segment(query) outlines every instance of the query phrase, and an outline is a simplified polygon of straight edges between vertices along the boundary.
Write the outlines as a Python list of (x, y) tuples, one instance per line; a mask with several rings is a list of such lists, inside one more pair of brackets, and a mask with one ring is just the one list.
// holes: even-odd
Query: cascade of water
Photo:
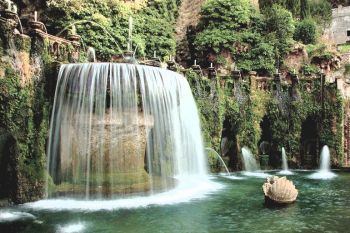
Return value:
[(320, 159), (320, 169), (316, 172), (310, 175), (309, 178), (316, 179), (331, 179), (337, 176), (337, 175), (330, 171), (330, 153), (329, 149), (327, 145), (324, 145), (322, 149)]
[(294, 174), (290, 171), (289, 171), (288, 167), (288, 163), (286, 153), (284, 147), (282, 147), (282, 170), (278, 173), (281, 174), (285, 175), (289, 175)]
[(59, 74), (50, 128), (50, 137), (48, 147), (48, 169), (52, 182), (47, 184), (47, 193), (49, 197), (59, 196), (92, 199), (111, 198), (132, 193), (151, 193), (171, 189), (194, 177), (204, 177), (207, 173), (198, 113), (189, 85), (184, 77), (176, 73), (158, 68), (125, 64), (96, 63), (62, 65)]

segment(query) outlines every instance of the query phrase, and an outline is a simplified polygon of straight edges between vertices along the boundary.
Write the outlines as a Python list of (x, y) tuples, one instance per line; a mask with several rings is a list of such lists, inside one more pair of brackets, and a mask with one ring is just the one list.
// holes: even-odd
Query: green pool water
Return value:
[[(154, 205), (131, 209), (119, 209), (108, 211), (88, 211), (84, 210), (68, 211), (38, 210), (20, 206), (13, 208), (7, 208), (0, 211), (13, 211), (24, 212), (34, 215), (36, 219), (19, 220), (10, 222), (6, 221), (0, 222), (0, 232), (84, 232), (130, 232), (134, 233), (141, 232), (153, 233), (158, 232), (211, 232), (215, 233), (226, 232), (350, 232), (350, 173), (336, 172), (338, 176), (331, 180), (313, 180), (306, 177), (312, 173), (299, 171), (294, 175), (288, 176), (294, 183), (299, 191), (297, 202), (286, 207), (269, 208), (264, 205), (264, 199), (261, 187), (266, 179), (249, 177), (241, 180), (233, 180), (218, 176), (213, 177), (214, 182), (222, 184), (222, 188), (201, 199), (195, 199), (188, 202), (169, 205)], [(243, 176), (238, 173), (234, 175)], [(270, 175), (276, 172), (269, 172)]]

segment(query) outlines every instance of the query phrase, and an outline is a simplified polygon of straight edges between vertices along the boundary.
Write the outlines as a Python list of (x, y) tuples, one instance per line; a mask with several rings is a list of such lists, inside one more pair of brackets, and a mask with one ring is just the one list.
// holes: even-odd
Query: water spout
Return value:
[(260, 169), (257, 163), (255, 158), (253, 157), (252, 153), (247, 147), (243, 147), (242, 150), (243, 162), (245, 171), (251, 172), (258, 171)]
[(130, 15), (129, 19), (129, 23), (128, 38), (128, 42), (127, 49), (128, 51), (132, 51), (132, 39), (133, 23), (133, 19)]
[(18, 21), (20, 28), (20, 33), (23, 34), (23, 27), (20, 19), (18, 15), (16, 13), (16, 17)]
[(327, 145), (324, 145), (322, 149), (320, 159), (320, 169), (316, 172), (310, 175), (309, 178), (314, 179), (331, 179), (336, 177), (337, 175), (330, 171), (330, 153), (329, 149)]
[(281, 151), (282, 157), (282, 170), (277, 174), (285, 175), (289, 175), (293, 174), (288, 168), (288, 163), (286, 153), (284, 147), (282, 147), (282, 153)]
[(92, 47), (88, 47), (87, 50), (87, 58), (88, 62), (96, 62), (96, 53), (94, 48)]
[(264, 173), (260, 171), (260, 168), (258, 164), (252, 153), (247, 147), (243, 147), (242, 149), (242, 153), (244, 169), (245, 170), (243, 173), (244, 175), (256, 177), (261, 178), (265, 178), (269, 176), (269, 174)]
[(205, 150), (213, 152), (217, 157), (220, 161), (224, 167), (226, 172), (227, 172), (228, 176), (229, 176), (231, 175), (228, 168), (225, 163), (221, 156), (213, 149), (209, 147), (206, 147)]

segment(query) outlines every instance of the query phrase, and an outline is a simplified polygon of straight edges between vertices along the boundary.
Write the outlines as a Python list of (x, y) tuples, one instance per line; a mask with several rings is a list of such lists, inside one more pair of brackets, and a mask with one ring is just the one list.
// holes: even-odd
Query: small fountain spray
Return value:
[(135, 59), (135, 55), (132, 49), (132, 39), (133, 23), (133, 19), (130, 15), (129, 19), (129, 23), (128, 38), (127, 51), (124, 52), (123, 57), (124, 59), (122, 60), (126, 63), (137, 64), (137, 60)]
[(221, 156), (220, 156), (218, 152), (217, 152), (213, 149), (209, 147), (206, 147), (205, 150), (213, 152), (217, 157), (220, 161), (224, 167), (226, 172), (227, 172), (228, 177), (229, 176), (231, 175), (228, 168), (225, 163)]
[(252, 153), (247, 147), (243, 147), (242, 149), (242, 153), (244, 169), (245, 171), (242, 173), (247, 176), (251, 176), (261, 178), (265, 178), (269, 176), (270, 175), (262, 172), (261, 172), (260, 168), (255, 159)]
[(87, 50), (87, 58), (88, 62), (96, 62), (96, 53), (94, 48), (92, 47), (88, 47)]
[(133, 23), (133, 19), (130, 15), (129, 20), (129, 25), (128, 38), (128, 42), (127, 49), (128, 51), (132, 51), (132, 37)]
[(330, 171), (330, 153), (329, 149), (327, 145), (324, 145), (322, 149), (320, 159), (320, 169), (316, 172), (310, 175), (309, 178), (314, 179), (332, 179), (337, 176), (337, 175)]
[(284, 147), (282, 147), (282, 170), (277, 174), (286, 175), (291, 175), (294, 173), (292, 172), (288, 169), (288, 163), (286, 153)]
[(230, 179), (235, 180), (239, 180), (244, 178), (233, 175), (230, 173), (228, 168), (225, 163), (225, 162), (222, 158), (218, 152), (213, 149), (209, 147), (206, 147), (205, 150), (213, 152), (217, 157), (223, 166), (225, 170), (227, 175), (224, 175), (224, 177)]

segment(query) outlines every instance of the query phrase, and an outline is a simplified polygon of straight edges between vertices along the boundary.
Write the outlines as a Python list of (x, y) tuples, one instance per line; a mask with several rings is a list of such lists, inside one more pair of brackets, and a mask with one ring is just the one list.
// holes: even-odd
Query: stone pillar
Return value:
[(249, 78), (250, 86), (252, 90), (256, 90), (257, 88), (257, 82), (256, 78), (257, 76), (257, 72), (255, 71), (250, 71), (249, 74)]

